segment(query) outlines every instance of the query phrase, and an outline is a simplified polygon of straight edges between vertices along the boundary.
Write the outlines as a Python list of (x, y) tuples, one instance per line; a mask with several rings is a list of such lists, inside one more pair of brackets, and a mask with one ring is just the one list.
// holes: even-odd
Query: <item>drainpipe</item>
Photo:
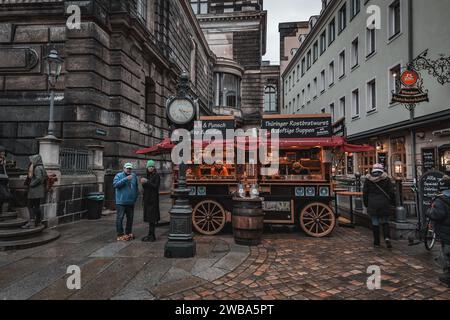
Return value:
[[(413, 13), (413, 0), (408, 0), (408, 36), (409, 34), (408, 42), (408, 60), (410, 64), (413, 61), (414, 57), (414, 46)], [(412, 163), (411, 161), (414, 182), (417, 178), (416, 163), (416, 135), (415, 128), (411, 126), (411, 132), (412, 154)], [(410, 121), (413, 122), (415, 117), (415, 113), (414, 110), (410, 110)]]

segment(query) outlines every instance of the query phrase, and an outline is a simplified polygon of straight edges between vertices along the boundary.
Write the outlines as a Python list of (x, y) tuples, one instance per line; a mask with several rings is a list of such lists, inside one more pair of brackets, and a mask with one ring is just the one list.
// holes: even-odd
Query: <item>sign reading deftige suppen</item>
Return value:
[(263, 119), (262, 128), (268, 130), (272, 133), (278, 133), (280, 138), (301, 138), (328, 137), (332, 137), (332, 128), (331, 117), (312, 117), (310, 118), (297, 118)]

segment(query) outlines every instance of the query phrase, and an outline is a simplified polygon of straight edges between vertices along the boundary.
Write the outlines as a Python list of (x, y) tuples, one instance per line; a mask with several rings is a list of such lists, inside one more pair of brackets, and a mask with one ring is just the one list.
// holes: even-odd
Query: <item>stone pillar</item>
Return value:
[(51, 191), (47, 194), (47, 198), (43, 207), (44, 219), (48, 221), (49, 228), (58, 224), (57, 211), (57, 207), (59, 196), (59, 186), (61, 183), (60, 156), (60, 148), (61, 140), (51, 135), (45, 137), (38, 139), (39, 145), (39, 153), (42, 157), (43, 163), (48, 175), (56, 175), (57, 180), (54, 185)]
[(93, 174), (97, 177), (98, 191), (100, 192), (104, 192), (105, 175), (105, 171), (103, 161), (103, 157), (104, 147), (100, 145), (88, 145), (89, 150), (91, 151), (89, 155), (89, 162), (90, 168), (93, 172)]

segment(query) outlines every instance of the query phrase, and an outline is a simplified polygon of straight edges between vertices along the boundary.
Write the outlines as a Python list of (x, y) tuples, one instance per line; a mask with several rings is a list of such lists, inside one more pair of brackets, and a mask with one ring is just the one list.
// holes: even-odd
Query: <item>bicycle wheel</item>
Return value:
[(433, 249), (436, 242), (436, 234), (433, 229), (433, 227), (431, 221), (427, 221), (426, 228), (425, 232), (424, 243), (426, 250), (430, 251)]

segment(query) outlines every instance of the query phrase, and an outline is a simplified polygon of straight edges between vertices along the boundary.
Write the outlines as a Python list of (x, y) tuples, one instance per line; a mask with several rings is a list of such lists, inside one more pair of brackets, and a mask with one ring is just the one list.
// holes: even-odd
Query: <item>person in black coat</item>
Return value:
[(444, 264), (443, 266), (444, 274), (443, 276), (439, 277), (439, 280), (444, 283), (450, 288), (450, 177), (445, 175), (439, 184), (439, 189), (442, 194), (437, 197), (433, 202), (430, 210), (425, 213), (433, 222), (434, 230), (441, 241)]
[(156, 225), (160, 219), (159, 197), (160, 181), (160, 177), (156, 170), (154, 161), (150, 160), (147, 164), (147, 177), (140, 179), (144, 190), (144, 221), (149, 223), (149, 231), (147, 236), (142, 239), (142, 241), (147, 242), (152, 242), (156, 241), (155, 230)]
[(382, 229), (387, 248), (392, 248), (389, 225), (389, 218), (391, 214), (390, 208), (393, 199), (395, 199), (393, 185), (389, 176), (385, 173), (381, 164), (375, 164), (373, 167), (372, 173), (366, 176), (363, 189), (363, 197), (364, 205), (367, 209), (372, 221), (372, 228), (374, 239), (374, 247), (380, 247), (380, 226)]

